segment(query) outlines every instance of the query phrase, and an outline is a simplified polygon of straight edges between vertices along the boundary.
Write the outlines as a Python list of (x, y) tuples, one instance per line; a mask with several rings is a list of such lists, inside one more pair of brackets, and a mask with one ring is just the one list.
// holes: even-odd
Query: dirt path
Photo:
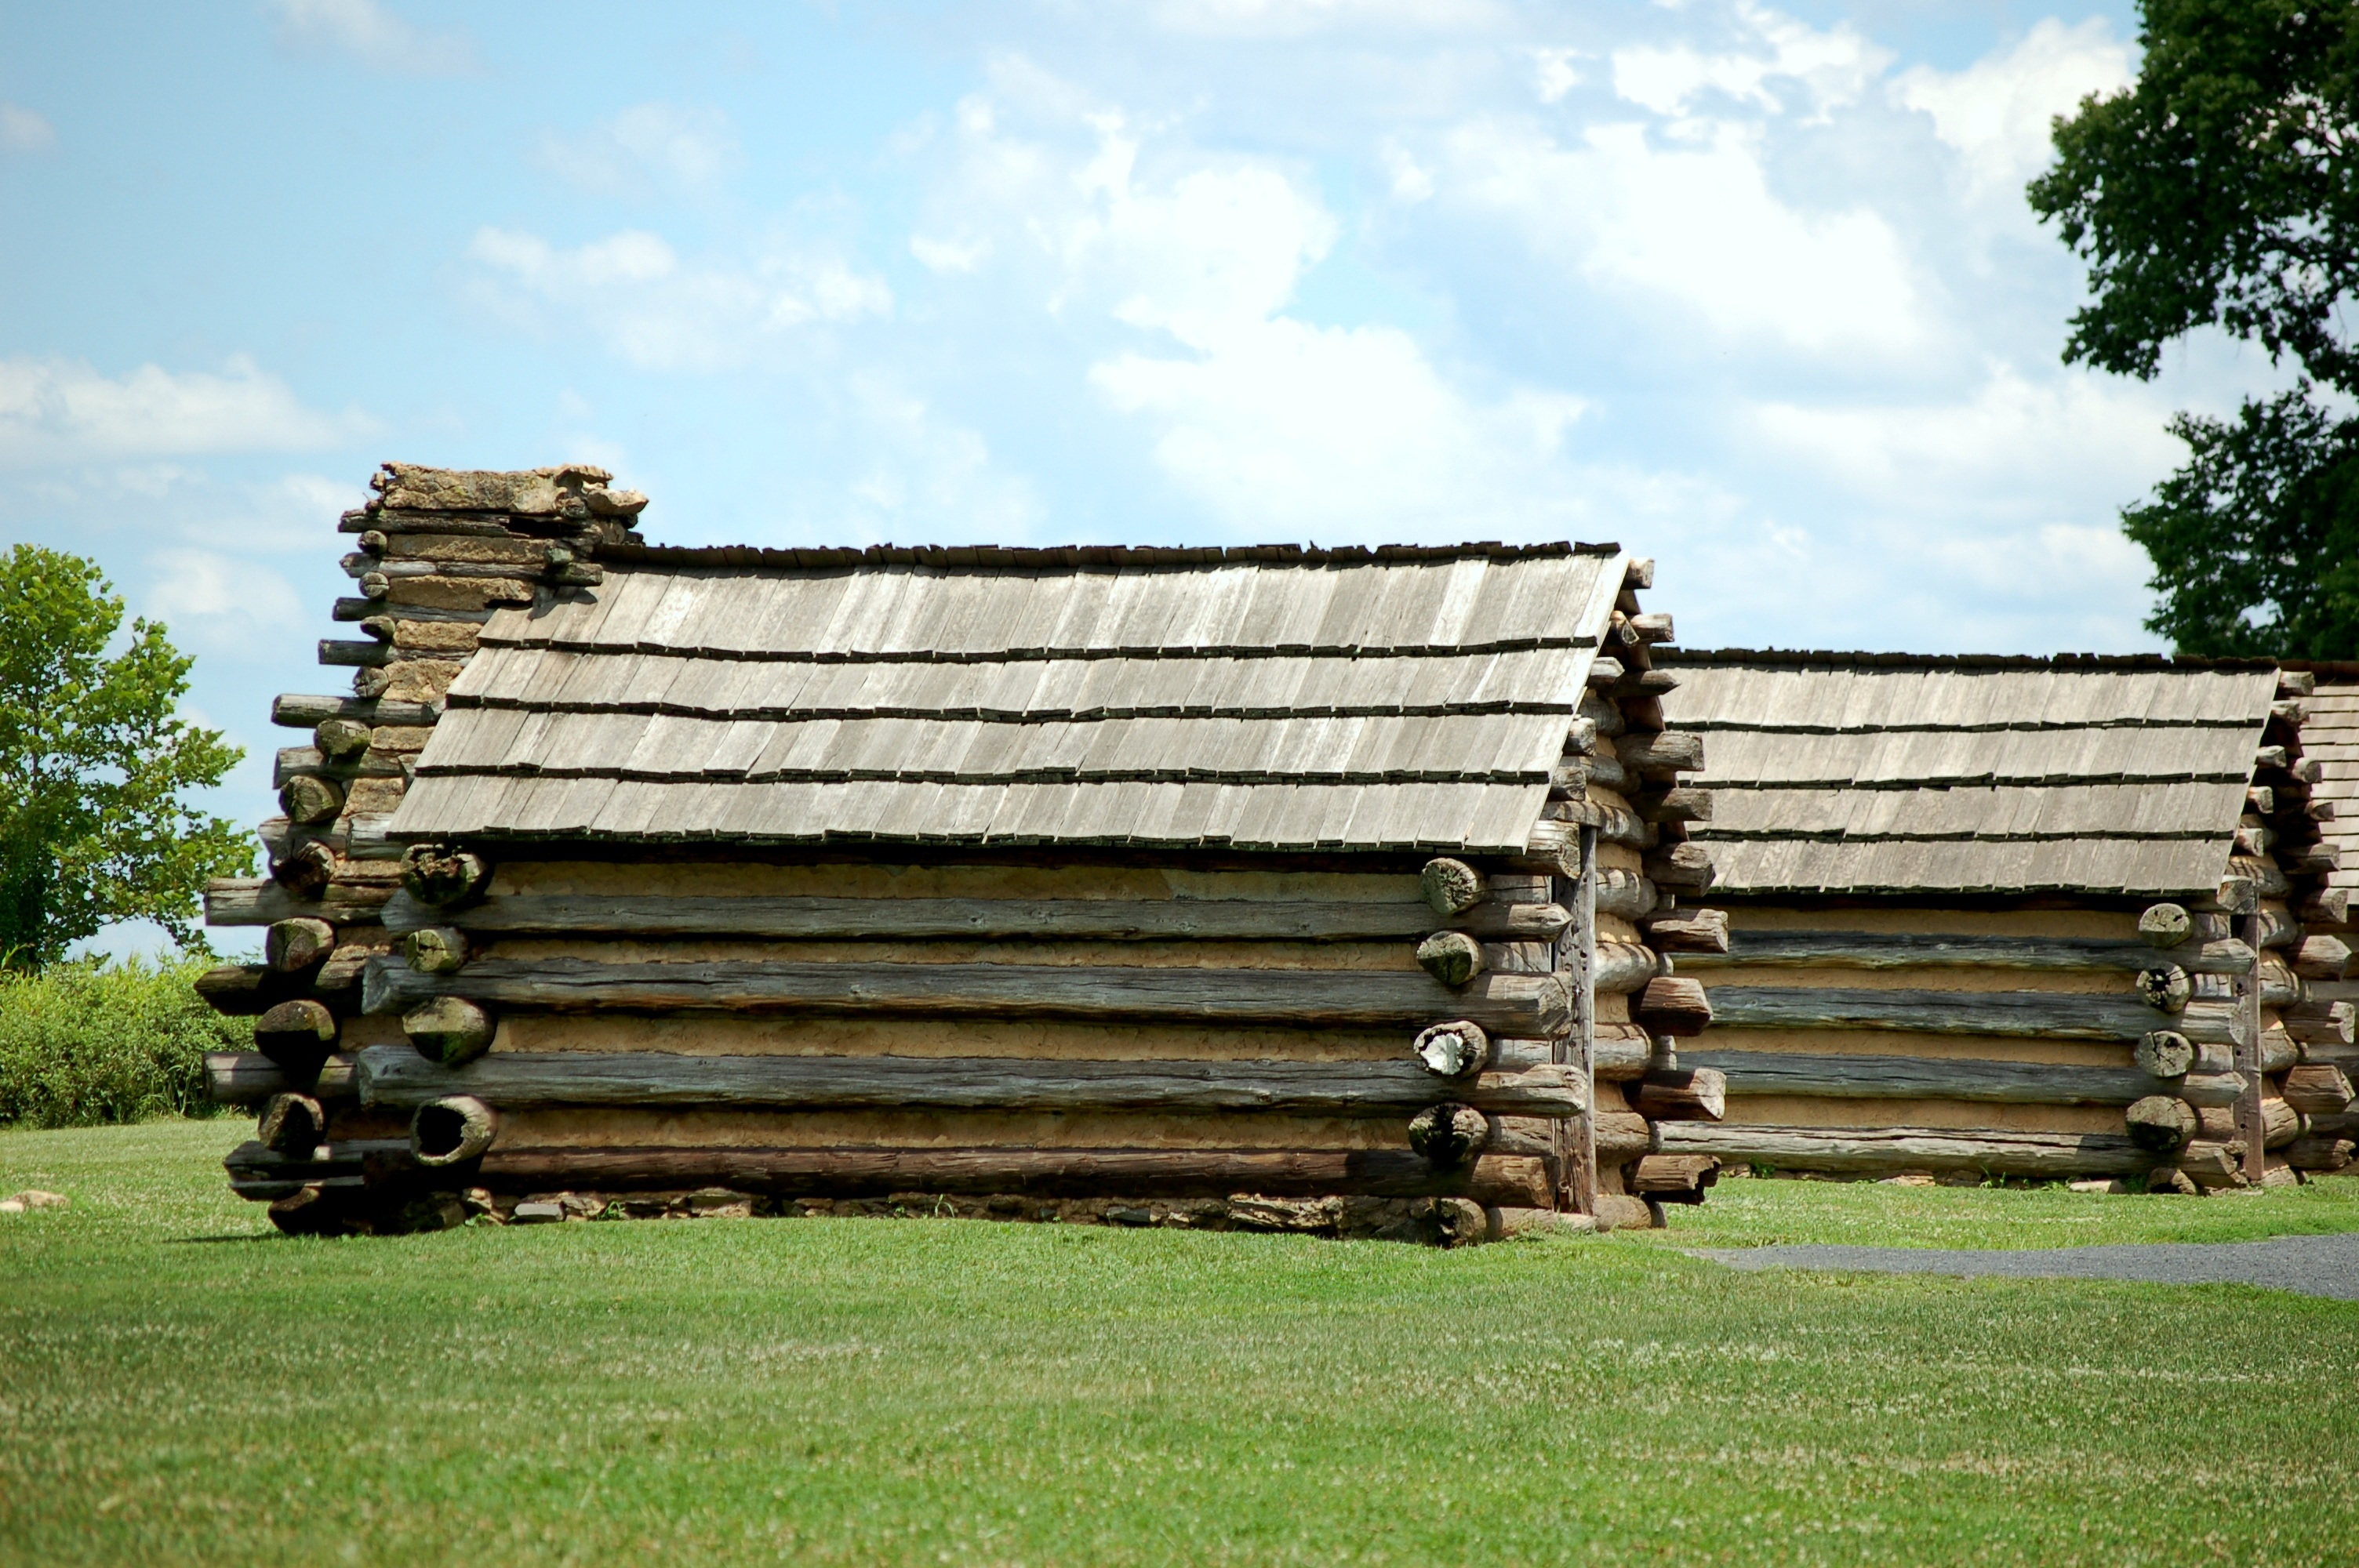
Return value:
[(2117, 1245), (2030, 1250), (1930, 1249), (1833, 1245), (1787, 1245), (1751, 1249), (1691, 1249), (1690, 1254), (1746, 1271), (1786, 1269), (2111, 1280), (2178, 1284), (2241, 1283), (2339, 1300), (2359, 1301), (2359, 1233), (2278, 1238), (2256, 1242)]

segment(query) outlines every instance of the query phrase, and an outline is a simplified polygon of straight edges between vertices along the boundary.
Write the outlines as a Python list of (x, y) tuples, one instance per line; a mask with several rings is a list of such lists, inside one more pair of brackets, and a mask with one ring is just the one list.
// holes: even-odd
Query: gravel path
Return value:
[(2338, 1300), (2359, 1301), (2359, 1233), (2281, 1238), (2244, 1243), (2115, 1245), (2036, 1250), (1959, 1250), (1831, 1245), (1786, 1245), (1750, 1249), (1690, 1249), (1690, 1254), (1745, 1271), (1788, 1269), (2112, 1280), (2177, 1284), (2243, 1283)]

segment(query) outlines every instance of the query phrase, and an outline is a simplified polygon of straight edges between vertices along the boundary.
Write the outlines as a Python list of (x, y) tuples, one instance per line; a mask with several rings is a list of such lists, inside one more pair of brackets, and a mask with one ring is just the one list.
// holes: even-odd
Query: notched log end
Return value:
[(1484, 1030), (1470, 1021), (1460, 1020), (1431, 1025), (1419, 1033), (1411, 1048), (1418, 1061), (1429, 1071), (1444, 1077), (1461, 1077), (1478, 1072), (1492, 1060), (1492, 1044)]
[(1488, 898), (1488, 882), (1484, 874), (1461, 860), (1438, 858), (1426, 863), (1421, 873), (1421, 887), (1428, 903), (1445, 918), (1458, 914)]

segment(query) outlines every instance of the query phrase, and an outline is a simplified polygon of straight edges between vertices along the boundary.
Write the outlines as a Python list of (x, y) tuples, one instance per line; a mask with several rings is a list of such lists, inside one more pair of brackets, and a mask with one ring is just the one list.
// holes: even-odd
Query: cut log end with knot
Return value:
[(1485, 1033), (1473, 1022), (1461, 1020), (1437, 1024), (1425, 1029), (1416, 1038), (1411, 1050), (1419, 1063), (1429, 1071), (1444, 1077), (1462, 1077), (1478, 1072), (1492, 1060), (1492, 1045)]
[(1444, 1103), (1425, 1108), (1411, 1119), (1407, 1131), (1411, 1147), (1437, 1166), (1453, 1170), (1468, 1164), (1489, 1141), (1489, 1121), (1481, 1112), (1462, 1104)]
[(330, 923), (311, 918), (299, 917), (276, 922), (268, 927), (265, 939), (265, 961), (269, 969), (281, 973), (292, 973), (307, 969), (323, 961), (332, 952), (336, 940), (336, 930)]
[(314, 839), (295, 846), (271, 865), (271, 876), (295, 898), (314, 901), (327, 888), (336, 870), (336, 856), (327, 846)]
[(1444, 918), (1454, 916), (1484, 901), (1490, 892), (1485, 876), (1462, 860), (1440, 857), (1426, 863), (1421, 873), (1421, 887), (1427, 902)]
[(412, 1117), (411, 1133), (412, 1153), (419, 1165), (433, 1168), (450, 1167), (477, 1159), (490, 1148), (497, 1130), (496, 1113), (484, 1101), (470, 1096), (451, 1096), (430, 1100), (419, 1106)]
[(2139, 998), (2149, 1006), (2167, 1012), (2178, 1012), (2184, 1010), (2192, 994), (2192, 983), (2187, 972), (2175, 965), (2163, 965), (2139, 971), (2134, 983)]
[(1485, 968), (1482, 944), (1463, 932), (1445, 931), (1428, 935), (1417, 949), (1417, 962), (1440, 983), (1455, 988), (1468, 984)]
[(411, 896), (430, 906), (447, 908), (464, 904), (480, 893), (489, 876), (489, 866), (479, 855), (444, 846), (412, 845), (403, 855), (402, 884)]
[(2193, 921), (2188, 911), (2179, 904), (2165, 903), (2150, 906), (2139, 915), (2138, 929), (2141, 939), (2148, 945), (2158, 948), (2174, 947), (2187, 941), (2193, 933)]
[(437, 975), (454, 973), (463, 967), (468, 954), (467, 941), (462, 933), (449, 927), (425, 927), (407, 933), (403, 943), (405, 957), (409, 968), (419, 972)]
[(2198, 1054), (2195, 1047), (2184, 1035), (2169, 1031), (2154, 1031), (2145, 1035), (2134, 1049), (2134, 1061), (2140, 1069), (2158, 1078), (2180, 1078), (2188, 1074), (2196, 1064)]

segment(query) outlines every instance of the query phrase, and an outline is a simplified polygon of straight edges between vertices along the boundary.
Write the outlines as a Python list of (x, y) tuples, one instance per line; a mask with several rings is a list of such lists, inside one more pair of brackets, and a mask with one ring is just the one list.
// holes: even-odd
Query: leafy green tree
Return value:
[(94, 563), (21, 543), (0, 564), (0, 964), (38, 969), (110, 921), (147, 917), (162, 925), (184, 948), (192, 944), (195, 897), (209, 877), (248, 871), (254, 854), (229, 821), (195, 811), (180, 798), (189, 788), (216, 784), (244, 754), (213, 731), (192, 727), (175, 716), (191, 662), (173, 650), (160, 625), (136, 619), (126, 646), (110, 657), (125, 610)]
[(2301, 376), (2297, 389), (2267, 400), (2248, 399), (2233, 421), (2180, 414), (2172, 424), (2191, 457), (2148, 501), (2124, 510), (2125, 531), (2150, 554), (2162, 602), (2147, 624), (2189, 654), (2359, 656), (2359, 357), (2350, 335), (2359, 287), (2359, 5), (2351, 0), (2141, 0), (2143, 62), (2137, 81), (2119, 94), (2090, 98), (2054, 127), (2058, 163), (2028, 188), (2031, 205), (2089, 266), (2092, 300), (2072, 317), (2064, 359), (2151, 380), (2165, 344), (2207, 325), (2266, 347), (2274, 362), (2294, 362)]

